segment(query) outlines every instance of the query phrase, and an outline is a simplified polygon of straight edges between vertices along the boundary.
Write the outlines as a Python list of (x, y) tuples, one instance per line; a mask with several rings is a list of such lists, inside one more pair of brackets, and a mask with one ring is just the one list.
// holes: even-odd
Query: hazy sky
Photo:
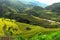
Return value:
[(50, 5), (54, 3), (60, 2), (60, 0), (35, 0), (41, 2), (42, 3), (46, 3), (44, 4)]

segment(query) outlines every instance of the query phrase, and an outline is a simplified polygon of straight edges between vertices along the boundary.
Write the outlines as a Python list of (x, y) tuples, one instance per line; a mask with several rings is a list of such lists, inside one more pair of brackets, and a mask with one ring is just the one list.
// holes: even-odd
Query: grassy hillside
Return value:
[[(35, 32), (35, 33), (38, 32), (38, 30), (40, 30), (40, 29), (45, 29), (40, 27), (40, 26), (33, 26), (33, 25), (25, 24), (25, 23), (20, 23), (15, 21), (15, 20), (5, 19), (5, 18), (0, 18), (0, 24), (1, 26), (0, 26), (0, 32), (2, 34), (2, 37), (3, 35), (17, 35), (21, 33), (21, 34), (25, 34), (26, 35), (26, 34), (29, 35), (29, 33), (31, 33), (31, 32)], [(36, 29), (37, 28), (37, 29)], [(38, 28), (39, 28), (39, 29)], [(37, 29), (38, 29), (38, 30)], [(36, 31), (36, 32), (35, 31)], [(7, 34), (6, 34), (7, 33)], [(34, 33), (33, 33), (34, 34)], [(31, 35), (32, 35), (32, 34)]]
[(25, 37), (31, 37), (37, 33), (41, 32), (43, 34), (50, 32), (51, 34), (51, 32), (55, 32), (60, 30), (60, 28), (52, 28), (54, 29), (45, 28), (38, 26), (36, 26), (28, 24), (16, 22), (15, 20), (6, 19), (4, 18), (0, 18), (0, 36), (7, 36), (11, 35), (9, 36), (19, 35), (23, 35)]
[(51, 21), (47, 19), (40, 18), (32, 15), (22, 14), (20, 15), (20, 19), (17, 21), (21, 22), (25, 23), (24, 22), (28, 24), (37, 25), (47, 28), (59, 28), (60, 26), (60, 24), (55, 21), (52, 21), (51, 19)]

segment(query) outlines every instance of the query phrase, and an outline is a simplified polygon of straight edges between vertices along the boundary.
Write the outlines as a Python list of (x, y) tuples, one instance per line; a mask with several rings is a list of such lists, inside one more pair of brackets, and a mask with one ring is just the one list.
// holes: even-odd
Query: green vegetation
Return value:
[(60, 40), (60, 13), (59, 15), (60, 11), (60, 3), (56, 3), (46, 7), (47, 8), (41, 8), (43, 7), (33, 5), (31, 4), (32, 5), (22, 3), (21, 1), (15, 0), (0, 0), (0, 36), (1, 38), (0, 39), (3, 40), (4, 37), (6, 37), (11, 40), (11, 39), (14, 40)]
[[(18, 39), (16, 40), (20, 40), (20, 37), (24, 36), (23, 37), (22, 39), (27, 38), (27, 39), (32, 37), (35, 38), (33, 36), (38, 33), (41, 33), (42, 35), (47, 34), (53, 33), (59, 31), (60, 31), (60, 28), (56, 28), (50, 29), (51, 28), (47, 29), (49, 28), (44, 28), (39, 26), (35, 26), (28, 24), (16, 22), (15, 20), (6, 19), (4, 18), (0, 18), (0, 24), (1, 22), (0, 26), (1, 24), (0, 29), (0, 33), (1, 35), (0, 36), (12, 36), (12, 38), (16, 38)], [(19, 35), (20, 35), (20, 36), (19, 37)], [(15, 36), (16, 36), (17, 37), (15, 37)]]

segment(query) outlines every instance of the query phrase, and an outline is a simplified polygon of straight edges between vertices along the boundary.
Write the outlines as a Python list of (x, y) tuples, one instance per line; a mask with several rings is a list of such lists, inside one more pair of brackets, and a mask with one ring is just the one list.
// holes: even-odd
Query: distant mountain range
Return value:
[(41, 3), (37, 1), (33, 0), (34, 1), (30, 0), (26, 1), (28, 0), (0, 0), (0, 2), (5, 1), (3, 2), (9, 4), (7, 5), (11, 5), (14, 6), (12, 5), (17, 6), (21, 8), (22, 7), (26, 8), (24, 7), (30, 7), (37, 6), (46, 7), (47, 5), (43, 3)]
[(47, 5), (48, 4), (41, 3), (37, 1), (33, 0), (34, 1), (30, 0), (26, 1), (28, 0), (20, 0), (22, 3), (32, 5), (37, 6), (46, 7)]

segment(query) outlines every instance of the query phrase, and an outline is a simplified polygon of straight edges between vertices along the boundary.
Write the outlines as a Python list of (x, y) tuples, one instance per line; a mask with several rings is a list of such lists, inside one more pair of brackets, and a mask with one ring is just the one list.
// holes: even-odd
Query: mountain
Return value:
[[(0, 8), (0, 12), (2, 12), (0, 13), (2, 17), (2, 15), (4, 15), (4, 14), (6, 15), (6, 14), (8, 14), (8, 11), (10, 15), (14, 13), (14, 14), (17, 14), (20, 13), (21, 14), (21, 12), (26, 11), (28, 9), (28, 10), (31, 9), (31, 11), (28, 12), (33, 12), (29, 14), (38, 14), (34, 12), (31, 8), (33, 8), (34, 7), (35, 9), (34, 10), (40, 10), (40, 9), (44, 9), (42, 7), (35, 7), (36, 5), (28, 5), (28, 4), (24, 4), (24, 3), (22, 3), (21, 1), (18, 1), (18, 0), (0, 0), (0, 6), (1, 8)], [(26, 14), (28, 14), (27, 12)], [(25, 10), (25, 9), (27, 9)], [(5, 14), (5, 13), (7, 13)]]
[(35, 6), (40, 6), (45, 7), (46, 5), (42, 3), (38, 2), (34, 0), (33, 1), (31, 0), (30, 1), (24, 0), (26, 1), (22, 0), (0, 0), (0, 7), (2, 5), (6, 5), (7, 6), (15, 9), (19, 11), (19, 12), (25, 10), (27, 8), (31, 8)]
[(46, 7), (46, 9), (54, 12), (60, 13), (60, 2), (56, 3), (55, 3), (51, 5)]
[(0, 0), (0, 4), (2, 5), (3, 4), (12, 8), (18, 9), (20, 11), (24, 10), (24, 9), (29, 7), (30, 8), (34, 6), (32, 5), (28, 5), (24, 3), (20, 2), (22, 1), (16, 0)]
[(28, 1), (26, 0), (19, 0), (25, 4), (37, 6), (46, 7), (47, 5), (48, 4), (41, 3), (37, 1), (33, 0), (34, 1), (30, 0)]

